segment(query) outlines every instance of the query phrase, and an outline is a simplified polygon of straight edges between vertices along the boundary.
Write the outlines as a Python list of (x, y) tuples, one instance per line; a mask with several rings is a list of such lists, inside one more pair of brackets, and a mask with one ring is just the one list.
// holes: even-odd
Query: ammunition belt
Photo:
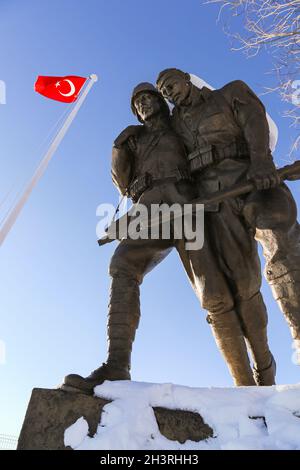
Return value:
[(188, 157), (190, 168), (191, 173), (202, 170), (206, 168), (222, 161), (223, 160), (231, 158), (235, 159), (248, 158), (249, 156), (248, 146), (247, 146), (246, 142), (241, 142), (235, 141), (228, 145), (229, 146), (222, 147), (211, 145), (205, 147), (201, 147), (190, 153)]

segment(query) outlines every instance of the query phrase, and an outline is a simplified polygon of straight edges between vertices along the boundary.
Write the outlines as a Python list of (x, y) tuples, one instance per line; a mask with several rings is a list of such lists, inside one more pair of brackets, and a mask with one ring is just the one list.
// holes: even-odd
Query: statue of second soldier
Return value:
[[(175, 105), (172, 116), (172, 125), (183, 141), (187, 152), (191, 170), (197, 182), (199, 196), (203, 197), (247, 180), (253, 181), (257, 189), (251, 193), (211, 207), (207, 207), (206, 219), (214, 249), (229, 279), (238, 280), (239, 285), (237, 294), (241, 308), (242, 316), (252, 317), (255, 331), (257, 318), (254, 314), (261, 301), (255, 271), (255, 265), (257, 258), (254, 238), (261, 243), (266, 261), (265, 275), (290, 328), (292, 336), (300, 350), (300, 227), (297, 221), (297, 207), (292, 195), (287, 186), (281, 182), (275, 167), (269, 146), (269, 130), (264, 106), (247, 84), (239, 80), (229, 83), (219, 90), (210, 90), (205, 87), (199, 89), (191, 83), (189, 74), (174, 68), (160, 72), (156, 85), (165, 98)], [(241, 279), (240, 265), (247, 262), (253, 263), (253, 277)], [(250, 326), (251, 321), (244, 320)]]

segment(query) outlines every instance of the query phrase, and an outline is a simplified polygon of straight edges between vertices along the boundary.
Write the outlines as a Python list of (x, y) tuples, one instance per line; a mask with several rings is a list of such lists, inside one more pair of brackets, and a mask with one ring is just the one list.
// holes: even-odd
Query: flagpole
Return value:
[(33, 189), (43, 175), (54, 154), (81, 107), (94, 83), (98, 80), (97, 74), (91, 74), (89, 77), (89, 81), (79, 96), (78, 100), (51, 144), (48, 150), (41, 161), (28, 184), (16, 204), (11, 211), (0, 230), (0, 246), (1, 246), (21, 211), (29, 197)]

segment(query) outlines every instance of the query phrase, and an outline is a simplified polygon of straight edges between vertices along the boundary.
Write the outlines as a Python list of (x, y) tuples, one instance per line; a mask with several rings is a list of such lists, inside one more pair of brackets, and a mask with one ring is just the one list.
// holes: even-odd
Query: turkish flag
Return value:
[(35, 91), (39, 93), (48, 98), (59, 101), (69, 103), (76, 101), (79, 93), (87, 79), (83, 77), (77, 76), (53, 77), (54, 76), (38, 76), (34, 86)]

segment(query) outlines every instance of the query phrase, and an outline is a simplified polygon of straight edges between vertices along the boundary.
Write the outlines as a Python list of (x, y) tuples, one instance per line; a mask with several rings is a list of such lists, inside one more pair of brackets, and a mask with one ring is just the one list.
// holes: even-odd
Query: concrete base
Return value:
[[(64, 446), (64, 433), (65, 429), (72, 425), (77, 419), (83, 416), (89, 424), (89, 435), (92, 436), (96, 433), (100, 420), (103, 407), (110, 402), (104, 399), (88, 396), (84, 394), (67, 392), (60, 390), (35, 388), (32, 393), (19, 439), (17, 450), (66, 450), (71, 449)], [(213, 436), (213, 431), (203, 420), (199, 414), (188, 411), (180, 410), (170, 410), (165, 408), (157, 407), (154, 411), (161, 434), (169, 439), (178, 441), (182, 443), (188, 440), (199, 441)]]
[(96, 433), (103, 407), (109, 402), (106, 400), (78, 393), (70, 393), (54, 389), (46, 389), (34, 388), (32, 393), (20, 435), (17, 450), (62, 450), (67, 449), (64, 444), (64, 431), (82, 416), (86, 419), (89, 425), (89, 435), (92, 436)]

